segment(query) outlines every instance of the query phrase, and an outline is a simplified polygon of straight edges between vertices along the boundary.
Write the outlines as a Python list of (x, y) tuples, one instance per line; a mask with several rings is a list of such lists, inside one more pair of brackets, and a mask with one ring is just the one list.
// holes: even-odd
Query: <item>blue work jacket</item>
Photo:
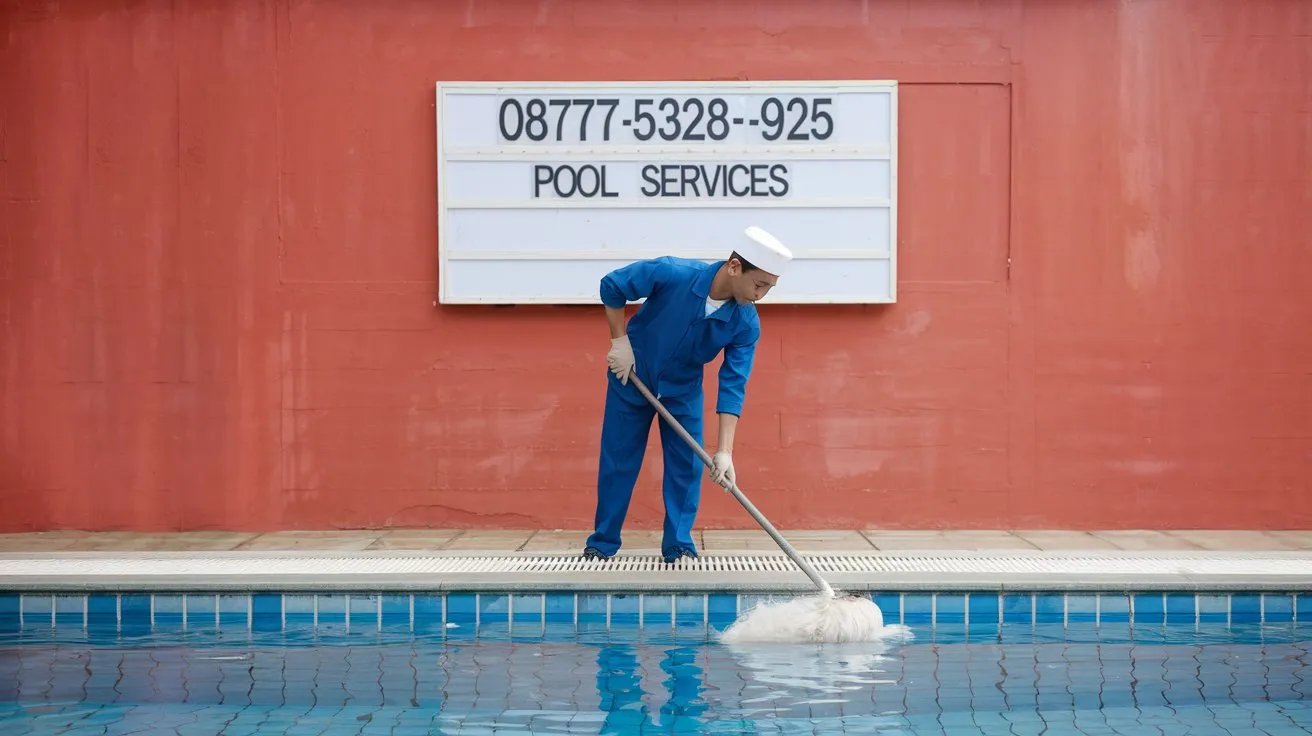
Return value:
[(705, 365), (723, 351), (716, 411), (740, 416), (760, 331), (759, 317), (753, 304), (742, 305), (731, 299), (710, 315), (704, 313), (712, 279), (724, 261), (708, 264), (695, 260), (668, 256), (634, 262), (604, 275), (600, 283), (600, 299), (607, 307), (620, 308), (629, 302), (646, 299), (626, 327), (635, 358), (635, 372), (658, 397), (693, 399), (701, 394)]

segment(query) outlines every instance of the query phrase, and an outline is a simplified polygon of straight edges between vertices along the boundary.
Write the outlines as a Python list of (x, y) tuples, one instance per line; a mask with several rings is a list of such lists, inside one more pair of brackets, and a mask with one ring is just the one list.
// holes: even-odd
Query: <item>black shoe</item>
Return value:
[(606, 560), (610, 558), (605, 555), (599, 550), (594, 547), (587, 547), (581, 556), (586, 560)]
[(695, 558), (699, 555), (693, 550), (688, 548), (681, 547), (672, 549), (663, 553), (663, 561), (668, 564), (672, 564), (684, 556)]

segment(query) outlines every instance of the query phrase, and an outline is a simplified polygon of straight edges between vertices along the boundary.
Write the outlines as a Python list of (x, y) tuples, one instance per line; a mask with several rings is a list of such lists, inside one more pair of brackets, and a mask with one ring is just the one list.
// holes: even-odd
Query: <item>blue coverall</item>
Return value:
[[(729, 300), (709, 316), (704, 312), (713, 277), (724, 261), (709, 263), (669, 256), (639, 261), (607, 273), (600, 282), (600, 301), (613, 309), (646, 298), (626, 327), (635, 358), (634, 372), (696, 441), (702, 445), (704, 366), (723, 350), (716, 411), (740, 416), (761, 328), (755, 306)], [(654, 408), (630, 381), (626, 386), (609, 369), (599, 460), (595, 530), (586, 543), (609, 558), (621, 547), (621, 531), (643, 460), (651, 423), (657, 416)], [(697, 555), (691, 532), (699, 505), (703, 466), (696, 454), (663, 419), (659, 419), (664, 464), (663, 477), (664, 520), (662, 550), (667, 558), (680, 549)]]

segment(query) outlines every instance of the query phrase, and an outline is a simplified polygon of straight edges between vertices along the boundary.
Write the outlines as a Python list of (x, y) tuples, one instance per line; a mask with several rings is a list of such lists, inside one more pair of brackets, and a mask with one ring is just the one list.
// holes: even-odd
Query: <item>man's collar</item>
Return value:
[(703, 298), (708, 298), (711, 285), (716, 274), (726, 261), (722, 260), (710, 264), (697, 278), (693, 280), (691, 287), (694, 293)]
[[(711, 285), (716, 274), (727, 260), (720, 260), (709, 265), (705, 271), (692, 282), (691, 288), (694, 293), (704, 300), (708, 298)], [(712, 319), (727, 320), (734, 309), (739, 305), (731, 296), (726, 303), (706, 318)]]

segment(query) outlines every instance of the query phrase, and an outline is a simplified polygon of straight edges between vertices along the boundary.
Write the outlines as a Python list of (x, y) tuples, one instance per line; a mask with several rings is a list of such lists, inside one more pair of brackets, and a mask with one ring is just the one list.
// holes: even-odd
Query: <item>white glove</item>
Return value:
[(732, 458), (729, 452), (721, 450), (715, 453), (712, 459), (711, 480), (727, 489), (732, 485), (736, 485), (736, 475), (734, 470)]
[(629, 339), (626, 334), (612, 340), (612, 346), (607, 355), (607, 362), (610, 369), (625, 386), (635, 364), (635, 359)]

